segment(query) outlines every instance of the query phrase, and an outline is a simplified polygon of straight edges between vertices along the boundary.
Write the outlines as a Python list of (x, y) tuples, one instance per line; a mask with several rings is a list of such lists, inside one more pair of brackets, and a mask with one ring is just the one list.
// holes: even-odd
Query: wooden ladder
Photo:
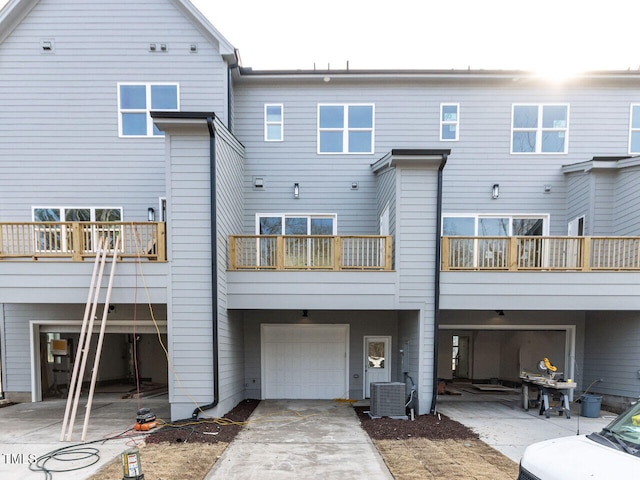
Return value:
[[(99, 297), (107, 256), (110, 250), (108, 238), (101, 237), (98, 242), (90, 286), (78, 343), (78, 347), (72, 373), (60, 437), (60, 441), (66, 440), (71, 441), (72, 434), (82, 387), (85, 369), (90, 350), (91, 340), (99, 302)], [(114, 248), (109, 281), (104, 304), (100, 331), (94, 363), (81, 440), (85, 440), (90, 414), (106, 325), (110, 299), (120, 243), (120, 237), (117, 236)]]

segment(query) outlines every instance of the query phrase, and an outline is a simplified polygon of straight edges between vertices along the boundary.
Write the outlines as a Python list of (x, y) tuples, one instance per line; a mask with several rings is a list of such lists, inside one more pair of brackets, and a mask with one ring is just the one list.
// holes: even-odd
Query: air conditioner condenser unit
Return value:
[(407, 419), (405, 403), (406, 389), (406, 384), (399, 382), (373, 382), (370, 387), (370, 416), (374, 418), (387, 417)]

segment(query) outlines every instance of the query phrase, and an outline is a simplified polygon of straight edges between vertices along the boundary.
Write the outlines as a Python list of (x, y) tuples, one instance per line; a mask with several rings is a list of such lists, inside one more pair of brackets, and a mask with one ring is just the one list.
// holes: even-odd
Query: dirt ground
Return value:
[[(424, 415), (416, 417), (415, 421), (394, 420), (389, 418), (371, 419), (366, 412), (369, 408), (356, 407), (355, 411), (361, 422), (362, 427), (369, 435), (396, 480), (455, 480), (467, 479), (480, 480), (511, 480), (518, 477), (518, 468), (517, 464), (481, 441), (471, 429), (443, 415)], [(202, 480), (229, 444), (241, 429), (259, 402), (258, 400), (246, 400), (241, 402), (222, 419), (179, 422), (165, 426), (149, 436), (145, 445), (140, 448), (141, 462), (146, 479), (171, 480), (178, 478), (185, 480)], [(89, 478), (92, 480), (111, 480), (122, 476), (121, 460), (117, 459)]]

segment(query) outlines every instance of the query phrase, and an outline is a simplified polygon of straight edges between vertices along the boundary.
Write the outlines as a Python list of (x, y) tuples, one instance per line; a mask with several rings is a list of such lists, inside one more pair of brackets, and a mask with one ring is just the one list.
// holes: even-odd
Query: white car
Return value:
[(620, 415), (599, 433), (560, 438), (532, 444), (526, 449), (521, 459), (518, 480), (581, 480), (585, 479), (602, 480), (640, 479), (640, 401)]

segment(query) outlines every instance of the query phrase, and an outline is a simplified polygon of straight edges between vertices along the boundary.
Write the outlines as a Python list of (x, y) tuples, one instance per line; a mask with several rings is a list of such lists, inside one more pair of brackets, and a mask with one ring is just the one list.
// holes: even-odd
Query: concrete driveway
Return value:
[[(41, 480), (46, 477), (42, 471), (29, 471), (29, 464), (39, 457), (60, 448), (79, 444), (84, 420), (85, 402), (81, 400), (71, 442), (59, 442), (66, 402), (63, 398), (35, 403), (23, 403), (0, 408), (0, 479)], [(104, 439), (126, 431), (134, 424), (139, 400), (115, 399), (113, 395), (102, 395), (98, 394), (94, 397), (86, 442), (96, 441), (85, 447), (88, 455), (59, 456), (64, 461), (50, 460), (45, 465), (51, 471), (77, 469), (53, 474), (53, 479), (76, 480), (85, 479), (133, 445), (133, 438), (104, 441)], [(158, 417), (169, 418), (169, 408), (166, 395), (162, 397), (141, 399), (141, 406), (151, 408)], [(80, 456), (85, 459), (75, 459)]]
[(539, 415), (537, 409), (524, 410), (519, 394), (510, 397), (496, 398), (479, 397), (473, 400), (442, 398), (437, 405), (437, 411), (471, 428), (480, 435), (480, 439), (517, 463), (528, 445), (544, 440), (581, 434), (586, 434), (599, 431), (617, 416), (612, 412), (601, 411), (598, 418), (580, 417), (580, 404), (571, 404), (571, 418), (551, 414), (549, 419)]
[[(306, 478), (311, 479), (338, 480), (391, 480), (392, 476), (366, 433), (362, 429), (351, 405), (324, 400), (281, 400), (277, 401), (262, 401), (252, 415), (250, 423), (227, 449), (208, 475), (206, 479), (279, 480)], [(518, 463), (527, 445), (538, 441), (555, 438), (598, 431), (616, 416), (602, 410), (598, 418), (579, 417), (579, 404), (573, 404), (571, 419), (553, 415), (548, 420), (534, 409), (524, 412), (519, 395), (500, 398), (475, 395), (471, 401), (462, 397), (444, 398), (438, 403), (438, 411), (474, 429), (483, 441)], [(48, 400), (40, 403), (26, 403), (0, 408), (0, 479), (43, 480), (44, 473), (29, 471), (30, 461), (54, 450), (79, 443), (84, 411), (81, 403), (72, 442), (59, 442), (65, 400)], [(53, 460), (46, 466), (52, 470), (78, 468), (78, 470), (54, 474), (53, 479), (78, 480), (85, 479), (132, 445), (132, 438), (104, 441), (101, 440), (129, 429), (134, 421), (139, 401), (116, 399), (111, 396), (97, 395), (94, 401), (88, 438), (96, 452), (87, 459), (61, 462)], [(141, 406), (151, 408), (159, 418), (169, 418), (169, 409), (166, 396), (141, 400)]]
[(206, 479), (245, 480), (278, 480), (297, 479), (350, 480), (393, 480), (392, 476), (368, 436), (361, 427), (354, 410), (350, 404), (321, 400), (266, 400), (261, 402), (252, 415), (249, 424), (235, 439), (214, 466)]

